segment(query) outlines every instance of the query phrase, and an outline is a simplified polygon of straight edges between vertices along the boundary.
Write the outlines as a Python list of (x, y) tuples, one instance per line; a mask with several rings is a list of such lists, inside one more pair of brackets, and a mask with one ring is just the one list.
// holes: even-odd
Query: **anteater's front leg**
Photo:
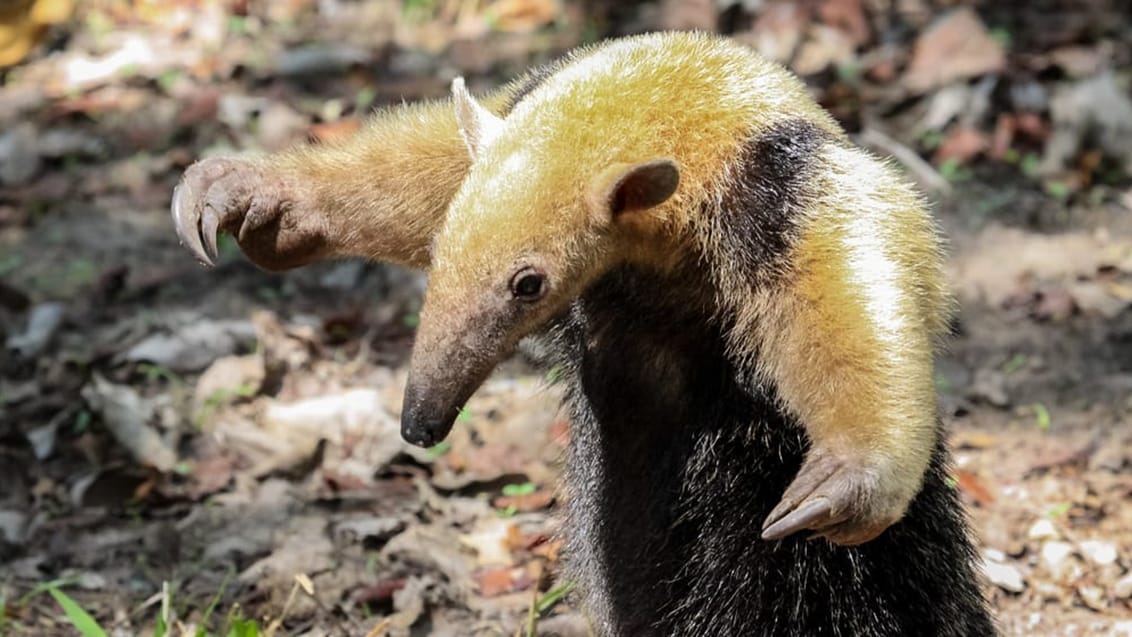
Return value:
[(773, 382), (786, 409), (805, 426), (811, 445), (800, 471), (764, 524), (764, 538), (777, 539), (806, 528), (839, 544), (858, 544), (872, 539), (901, 518), (920, 487), (937, 438), (937, 417), (933, 371), (933, 347), (947, 320), (949, 305), (938, 239), (929, 216), (916, 196), (885, 166), (856, 150), (831, 148), (825, 158), (827, 166), (792, 251), (791, 270), (776, 289), (765, 293), (759, 319), (749, 326), (758, 339), (760, 371)]
[[(432, 239), (442, 224), (448, 205), (466, 174), (471, 159), (458, 133), (451, 103), (436, 102), (419, 105), (395, 107), (375, 115), (363, 130), (341, 143), (297, 148), (282, 153), (247, 159), (204, 159), (188, 168), (173, 196), (172, 212), (181, 241), (203, 262), (211, 264), (216, 255), (216, 235), (219, 230), (232, 234), (248, 258), (265, 270), (283, 270), (330, 258), (360, 257), (427, 269)], [(490, 107), (503, 108), (510, 86), (487, 100)]]

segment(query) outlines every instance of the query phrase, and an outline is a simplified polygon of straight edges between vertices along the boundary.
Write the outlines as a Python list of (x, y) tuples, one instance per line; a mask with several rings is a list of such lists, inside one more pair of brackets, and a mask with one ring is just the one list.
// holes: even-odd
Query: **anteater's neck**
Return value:
[(852, 549), (797, 537), (770, 543), (759, 538), (763, 521), (797, 471), (807, 444), (802, 428), (776, 408), (772, 387), (739, 387), (736, 372), (724, 355), (722, 327), (708, 318), (709, 309), (690, 299), (704, 297), (687, 286), (625, 269), (598, 283), (578, 302), (554, 334), (569, 370), (573, 430), (568, 469), (570, 546), (573, 571), (587, 592), (589, 611), (599, 632), (616, 636), (677, 635), (988, 635), (994, 633), (971, 567), (973, 555), (957, 496), (945, 480), (946, 451), (940, 443), (923, 487), (904, 519), (873, 542)]

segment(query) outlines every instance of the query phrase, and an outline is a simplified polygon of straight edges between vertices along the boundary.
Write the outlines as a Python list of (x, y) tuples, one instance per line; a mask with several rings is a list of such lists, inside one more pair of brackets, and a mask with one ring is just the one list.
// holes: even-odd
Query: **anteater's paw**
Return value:
[(173, 194), (171, 209), (178, 236), (202, 263), (213, 265), (217, 257), (217, 235), (220, 230), (232, 234), (250, 260), (267, 270), (281, 270), (299, 266), (317, 259), (326, 244), (326, 220), (313, 211), (301, 210), (294, 186), (251, 162), (233, 159), (206, 159), (194, 164), (187, 169)]
[(825, 538), (838, 545), (857, 545), (873, 539), (902, 517), (918, 485), (900, 485), (889, 470), (860, 463), (855, 464), (830, 452), (815, 448), (810, 451), (796, 477), (765, 521), (762, 536), (766, 540), (777, 540), (803, 530), (813, 531), (813, 536)]

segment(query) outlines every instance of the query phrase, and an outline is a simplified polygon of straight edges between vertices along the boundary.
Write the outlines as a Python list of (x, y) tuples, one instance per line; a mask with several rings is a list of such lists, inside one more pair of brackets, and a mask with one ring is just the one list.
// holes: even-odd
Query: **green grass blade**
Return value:
[(259, 633), (258, 623), (253, 620), (248, 620), (238, 619), (233, 622), (229, 633), (229, 637), (258, 637)]
[(536, 605), (536, 610), (539, 615), (545, 614), (574, 589), (575, 583), (572, 581), (566, 581), (547, 592), (543, 597), (539, 599)]
[(197, 630), (194, 637), (207, 637), (207, 624), (223, 595), (235, 571), (230, 568), (222, 582), (217, 592), (206, 609), (200, 621), (200, 626)]
[(108, 637), (106, 633), (93, 618), (72, 599), (56, 587), (52, 586), (46, 589), (63, 609), (69, 619), (84, 637)]

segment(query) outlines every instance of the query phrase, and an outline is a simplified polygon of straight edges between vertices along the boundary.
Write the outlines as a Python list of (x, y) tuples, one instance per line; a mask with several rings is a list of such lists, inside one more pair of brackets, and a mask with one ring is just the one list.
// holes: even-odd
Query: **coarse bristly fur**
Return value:
[[(855, 148), (794, 77), (739, 46), (711, 36), (663, 34), (622, 40), (576, 53), (528, 91), (501, 120), (455, 85), (457, 121), (474, 160), (435, 242), (430, 280), (406, 393), (402, 432), (415, 443), (430, 444), (446, 434), (460, 405), (520, 337), (550, 329), (570, 372), (570, 403), (575, 425), (568, 477), (572, 556), (594, 620), (603, 634), (982, 635), (993, 632), (972, 570), (972, 552), (955, 493), (946, 485), (932, 379), (932, 350), (949, 310), (937, 234), (920, 198), (890, 167)], [(519, 298), (515, 281), (533, 271), (544, 286), (536, 298)], [(812, 541), (789, 534), (809, 528), (827, 539)]]
[[(921, 199), (890, 166), (857, 149), (791, 74), (726, 39), (696, 34), (655, 34), (584, 48), (477, 101), (457, 82), (454, 102), (388, 109), (355, 138), (330, 147), (293, 151), (244, 167), (209, 159), (190, 169), (173, 199), (178, 232), (202, 260), (216, 227), (232, 232), (251, 259), (274, 270), (334, 256), (359, 255), (431, 270), (401, 423), (407, 440), (428, 445), (445, 436), (464, 401), (524, 335), (539, 335), (551, 344), (563, 369), (573, 425), (567, 470), (569, 563), (595, 627), (601, 635), (991, 635), (995, 631), (975, 579), (973, 550), (956, 493), (947, 483), (947, 453), (939, 430), (932, 379), (933, 348), (945, 325), (949, 308), (938, 236)], [(274, 184), (266, 193), (248, 194), (257, 179)]]

